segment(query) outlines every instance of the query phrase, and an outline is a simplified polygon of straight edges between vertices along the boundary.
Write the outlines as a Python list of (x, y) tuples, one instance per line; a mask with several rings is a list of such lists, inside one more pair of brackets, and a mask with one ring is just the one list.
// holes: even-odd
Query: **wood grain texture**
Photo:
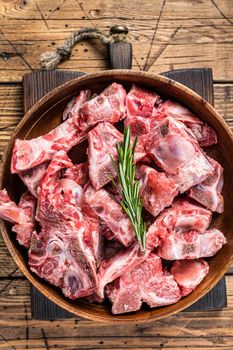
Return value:
[(8, 350), (13, 349), (36, 349), (38, 350), (47, 349), (44, 342), (47, 341), (50, 350), (56, 348), (61, 350), (92, 349), (141, 349), (164, 349), (168, 350), (175, 349), (212, 350), (229, 349), (233, 348), (232, 337), (233, 297), (233, 276), (227, 276), (228, 304), (227, 308), (220, 311), (210, 311), (190, 313), (183, 312), (163, 320), (153, 322), (148, 324), (124, 325), (111, 325), (103, 324), (78, 318), (59, 321), (40, 321), (31, 319), (30, 304), (30, 289), (29, 284), (25, 279), (4, 280), (0, 280), (0, 349)]
[[(110, 27), (117, 24), (127, 25), (130, 31), (129, 40), (133, 47), (133, 70), (147, 70), (157, 73), (168, 70), (183, 68), (199, 68), (204, 66), (213, 68), (215, 80), (231, 81), (233, 69), (233, 48), (232, 43), (233, 25), (233, 8), (231, 0), (208, 0), (204, 1), (194, 0), (182, 0), (182, 7), (179, 0), (161, 0), (149, 2), (134, 0), (130, 1), (96, 0), (94, 2), (73, 0), (55, 0), (51, 1), (43, 0), (31, 1), (9, 0), (0, 2), (0, 18), (1, 22), (0, 37), (0, 51), (6, 54), (0, 57), (0, 81), (20, 81), (23, 74), (39, 68), (39, 58), (41, 53), (53, 49), (65, 39), (73, 31), (83, 27), (95, 27), (107, 33)], [(69, 61), (60, 64), (59, 69), (76, 70), (91, 72), (108, 68), (107, 53), (106, 48), (95, 43), (81, 43), (76, 46)]]
[(132, 67), (132, 45), (129, 43), (121, 42), (123, 43), (112, 43), (108, 45), (108, 48), (110, 63), (112, 69), (131, 69)]

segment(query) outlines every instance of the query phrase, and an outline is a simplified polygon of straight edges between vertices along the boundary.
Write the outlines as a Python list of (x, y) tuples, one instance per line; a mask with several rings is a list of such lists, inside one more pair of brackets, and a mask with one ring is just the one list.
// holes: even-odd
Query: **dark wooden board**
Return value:
[[(55, 71), (41, 71), (25, 75), (23, 79), (24, 99), (24, 110), (25, 112), (39, 99), (49, 91), (61, 84), (73, 78), (83, 75), (85, 73), (77, 72)], [(167, 72), (160, 74), (175, 80), (191, 88), (212, 104), (214, 103), (213, 86), (212, 73), (211, 69), (206, 68), (202, 69), (198, 69), (178, 70)], [(73, 315), (67, 312), (51, 302), (32, 286), (31, 289), (32, 317), (39, 320), (58, 319), (73, 317)], [(227, 303), (226, 294), (225, 278), (223, 278), (208, 294), (196, 303), (187, 309), (187, 311), (198, 311), (203, 310), (218, 309), (226, 306)]]

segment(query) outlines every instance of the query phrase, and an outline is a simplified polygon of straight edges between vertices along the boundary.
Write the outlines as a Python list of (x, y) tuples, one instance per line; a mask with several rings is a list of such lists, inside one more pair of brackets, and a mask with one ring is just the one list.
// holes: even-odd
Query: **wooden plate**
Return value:
[[(144, 72), (136, 72), (125, 70), (113, 70), (89, 75), (74, 79), (53, 90), (36, 103), (24, 117), (17, 127), (9, 142), (4, 155), (0, 180), (1, 189), (6, 187), (12, 199), (18, 200), (24, 188), (18, 176), (10, 174), (10, 165), (12, 150), (15, 138), (28, 139), (44, 134), (61, 123), (61, 115), (68, 101), (82, 89), (90, 88), (94, 92), (99, 92), (112, 82), (120, 82), (127, 90), (133, 82), (148, 88), (153, 89), (162, 96), (174, 99), (190, 109), (202, 119), (210, 124), (217, 132), (219, 141), (218, 145), (208, 148), (207, 152), (220, 162), (224, 168), (224, 185), (223, 192), (225, 203), (225, 209), (223, 214), (214, 216), (214, 226), (223, 231), (227, 239), (227, 243), (217, 255), (208, 259), (210, 266), (210, 271), (208, 275), (195, 291), (175, 304), (159, 308), (150, 309), (144, 306), (140, 311), (128, 314), (112, 316), (110, 304), (92, 304), (83, 300), (70, 301), (56, 288), (50, 285), (31, 272), (27, 264), (27, 251), (18, 245), (14, 235), (11, 231), (11, 225), (5, 221), (1, 221), (2, 233), (7, 246), (17, 265), (30, 282), (47, 297), (61, 307), (72, 313), (89, 319), (107, 322), (116, 322), (120, 323), (129, 322), (133, 323), (146, 322), (169, 316), (186, 308), (205, 295), (219, 280), (227, 270), (233, 259), (233, 204), (233, 136), (228, 126), (211, 105), (207, 103), (204, 99), (186, 87), (174, 81), (164, 77)], [(85, 145), (76, 146), (76, 151), (71, 155), (80, 161), (84, 156)]]

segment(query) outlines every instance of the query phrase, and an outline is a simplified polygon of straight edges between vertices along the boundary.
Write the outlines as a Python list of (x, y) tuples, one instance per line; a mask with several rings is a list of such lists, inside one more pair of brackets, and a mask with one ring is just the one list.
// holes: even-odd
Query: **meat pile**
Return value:
[[(223, 185), (223, 169), (217, 161), (209, 157), (201, 147), (217, 144), (217, 136), (214, 130), (184, 107), (173, 101), (163, 99), (156, 93), (133, 85), (128, 94), (120, 84), (113, 83), (99, 95), (92, 95), (90, 90), (83, 91), (69, 102), (63, 114), (63, 122), (47, 134), (30, 140), (16, 140), (12, 154), (11, 171), (19, 176), (27, 188), (17, 205), (8, 196), (6, 189), (0, 190), (0, 217), (14, 224), (12, 228), (19, 243), (28, 249), (28, 263), (34, 273), (61, 289), (65, 296), (71, 299), (86, 298), (92, 302), (102, 302), (106, 297), (111, 301), (113, 314), (137, 311), (144, 302), (153, 308), (174, 303), (194, 290), (209, 272), (208, 262), (202, 259), (215, 255), (227, 241), (218, 228), (209, 228), (213, 212), (223, 213), (223, 198), (221, 193)], [(116, 175), (110, 155), (117, 161), (116, 144), (123, 141), (122, 124), (131, 127), (131, 142), (138, 134), (138, 141), (135, 153), (135, 162), (137, 166), (137, 178), (140, 184), (139, 194), (144, 208), (144, 218), (147, 222), (146, 251), (142, 252), (129, 219), (122, 208), (120, 190), (110, 182)], [(88, 139), (87, 159), (85, 163), (74, 164), (67, 154), (71, 148), (81, 143), (84, 139)]]

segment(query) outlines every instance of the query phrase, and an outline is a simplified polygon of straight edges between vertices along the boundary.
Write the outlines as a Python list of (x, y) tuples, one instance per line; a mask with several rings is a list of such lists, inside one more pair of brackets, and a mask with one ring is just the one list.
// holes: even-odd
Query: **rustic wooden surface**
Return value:
[[(171, 69), (201, 67), (212, 67), (214, 75), (215, 106), (232, 128), (233, 125), (233, 0), (187, 0), (129, 1), (95, 0), (91, 1), (67, 0), (48, 1), (44, 0), (0, 0), (0, 150), (1, 154), (15, 126), (22, 117), (22, 88), (20, 83), (23, 74), (39, 67), (39, 56), (42, 52), (53, 49), (67, 37), (72, 31), (85, 26), (94, 26), (106, 32), (113, 24), (127, 24), (130, 30), (129, 38), (133, 46), (133, 70), (143, 69), (157, 73)], [(227, 274), (228, 307), (221, 311), (182, 313), (164, 320), (145, 325), (125, 326), (104, 325), (84, 320), (74, 319), (57, 322), (31, 320), (29, 286), (13, 262), (0, 237), (0, 349), (8, 350), (13, 349), (115, 349), (129, 348), (134, 349), (212, 349), (233, 349), (233, 268)], [(81, 70), (88, 72), (100, 70), (109, 67), (105, 48), (94, 43), (90, 44), (84, 43), (76, 46), (70, 60), (59, 65), (60, 69)]]

